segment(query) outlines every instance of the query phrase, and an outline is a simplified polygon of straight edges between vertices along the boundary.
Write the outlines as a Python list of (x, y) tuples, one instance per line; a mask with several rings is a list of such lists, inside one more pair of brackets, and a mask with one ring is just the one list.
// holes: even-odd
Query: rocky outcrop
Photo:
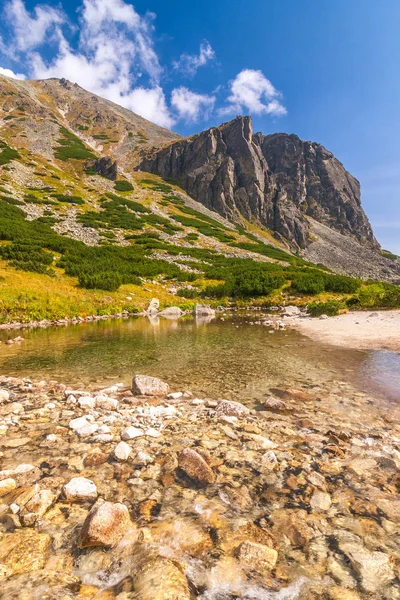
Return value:
[(306, 248), (311, 240), (308, 216), (372, 248), (379, 247), (360, 202), (360, 184), (327, 149), (319, 144), (300, 140), (297, 136), (280, 133), (265, 136), (260, 133), (253, 134), (251, 117), (238, 117), (232, 121), (189, 138), (175, 142), (147, 157), (139, 166), (139, 170), (148, 171), (175, 180), (191, 195), (207, 207), (234, 221), (240, 221), (241, 217), (260, 224), (272, 230), (278, 238), (285, 238), (293, 247)]
[(84, 163), (84, 167), (87, 172), (93, 172), (104, 177), (105, 178), (116, 182), (118, 171), (117, 162), (108, 157), (102, 157), (98, 159), (92, 159)]

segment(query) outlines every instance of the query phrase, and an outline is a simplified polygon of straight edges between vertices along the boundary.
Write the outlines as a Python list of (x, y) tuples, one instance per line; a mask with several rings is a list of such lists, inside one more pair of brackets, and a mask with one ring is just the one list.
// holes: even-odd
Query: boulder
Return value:
[(134, 394), (146, 396), (166, 396), (169, 391), (169, 385), (158, 378), (144, 375), (137, 375), (133, 378), (132, 387), (132, 391)]
[(148, 556), (142, 562), (140, 566), (134, 574), (134, 588), (136, 600), (190, 600), (191, 596), (189, 590), (188, 583), (183, 568), (168, 558), (160, 556)]
[(314, 512), (323, 512), (329, 510), (331, 503), (331, 498), (329, 494), (325, 492), (315, 492), (310, 500), (310, 504)]
[(240, 418), (241, 417), (245, 417), (249, 415), (251, 411), (247, 407), (240, 403), (233, 401), (223, 400), (218, 403), (216, 409), (216, 413), (219, 415), (232, 416)]
[(338, 544), (339, 548), (347, 557), (350, 561), (353, 568), (359, 576), (361, 586), (364, 591), (368, 593), (381, 593), (383, 588), (387, 587), (394, 578), (394, 573), (388, 555), (379, 551), (369, 551), (362, 546), (361, 540), (351, 534), (343, 533), (339, 535)]
[(104, 502), (106, 503), (94, 507), (90, 512), (86, 518), (81, 531), (79, 539), (79, 545), (81, 548), (92, 547), (111, 547), (118, 543), (128, 530), (135, 526), (131, 521), (128, 510), (125, 505), (118, 503)]
[(71, 479), (69, 483), (64, 486), (63, 490), (67, 501), (72, 502), (78, 502), (83, 501), (92, 500), (97, 498), (97, 489), (95, 484), (90, 480), (84, 477), (76, 477)]
[(110, 157), (103, 157), (96, 159), (90, 159), (84, 163), (84, 168), (86, 171), (93, 172), (106, 178), (112, 181), (116, 181), (117, 177), (118, 169), (117, 161), (113, 161)]
[(10, 396), (9, 392), (5, 389), (0, 389), (0, 404), (5, 403), (3, 402), (8, 402), (10, 398)]
[(124, 441), (120, 441), (115, 448), (113, 453), (115, 458), (120, 461), (126, 461), (129, 457), (131, 453), (131, 447)]
[(52, 505), (58, 497), (52, 491), (47, 489), (43, 489), (38, 492), (25, 506), (26, 513), (34, 513), (39, 516), (43, 516)]
[(193, 449), (187, 448), (179, 453), (178, 458), (178, 466), (191, 478), (202, 484), (211, 484), (215, 482), (215, 475), (211, 468), (200, 454)]
[(152, 298), (148, 303), (146, 309), (146, 313), (150, 315), (158, 313), (160, 304), (160, 301), (156, 298)]
[(143, 430), (132, 426), (128, 426), (121, 434), (121, 439), (125, 441), (126, 441), (140, 437), (144, 435), (144, 434)]
[(276, 413), (285, 412), (289, 409), (288, 405), (282, 400), (278, 399), (271, 396), (268, 396), (264, 402), (264, 408), (269, 411)]
[(11, 534), (4, 534), (1, 539), (0, 550), (0, 561), (1, 565), (6, 567), (9, 575), (19, 575), (32, 572), (37, 571), (43, 568), (46, 562), (49, 548), (50, 548), (51, 539), (49, 535), (42, 533), (38, 533), (33, 529), (25, 528), (16, 531)]
[(196, 304), (194, 311), (195, 316), (215, 316), (215, 310), (213, 309), (208, 305), (204, 305)]
[(241, 565), (247, 571), (254, 571), (261, 575), (263, 575), (265, 571), (270, 571), (275, 567), (278, 557), (278, 552), (272, 548), (262, 544), (247, 540), (248, 541), (243, 542), (239, 548), (237, 555)]
[(178, 307), (174, 306), (173, 307), (169, 307), (164, 309), (158, 313), (158, 315), (163, 317), (170, 318), (178, 318), (183, 315), (183, 311)]
[(0, 498), (1, 498), (9, 493), (14, 490), (17, 486), (16, 481), (12, 478), (8, 478), (1, 481), (0, 482)]

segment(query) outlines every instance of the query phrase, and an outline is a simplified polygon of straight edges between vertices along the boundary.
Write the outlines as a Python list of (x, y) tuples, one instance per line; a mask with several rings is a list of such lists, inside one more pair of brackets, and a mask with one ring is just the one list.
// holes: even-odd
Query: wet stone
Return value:
[(69, 483), (64, 486), (63, 488), (66, 500), (70, 502), (77, 502), (95, 499), (97, 498), (97, 489), (95, 484), (90, 480), (86, 478), (82, 477), (77, 477), (72, 479), (71, 479)]
[(106, 502), (92, 508), (84, 523), (80, 534), (79, 543), (81, 548), (92, 547), (105, 547), (114, 546), (131, 529), (135, 527), (130, 518), (128, 510), (122, 503), (116, 503)]
[(180, 468), (191, 478), (205, 485), (214, 483), (215, 479), (215, 475), (211, 468), (207, 463), (202, 456), (192, 449), (187, 448), (178, 454), (178, 463)]

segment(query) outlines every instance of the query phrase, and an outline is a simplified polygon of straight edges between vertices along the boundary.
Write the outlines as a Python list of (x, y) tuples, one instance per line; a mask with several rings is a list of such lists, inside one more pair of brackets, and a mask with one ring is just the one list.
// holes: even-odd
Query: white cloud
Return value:
[(26, 77), (24, 74), (16, 73), (15, 73), (10, 69), (0, 67), (0, 74), (12, 78), (22, 80), (26, 79)]
[(174, 124), (175, 120), (170, 114), (166, 101), (164, 92), (160, 86), (156, 86), (152, 88), (147, 88), (139, 87), (135, 89), (123, 98), (127, 108), (149, 120), (167, 128), (171, 128)]
[(181, 86), (172, 90), (171, 103), (178, 113), (178, 118), (190, 122), (197, 121), (201, 117), (207, 119), (214, 106), (216, 97), (194, 93), (186, 87)]
[[(128, 0), (81, 0), (77, 25), (71, 25), (61, 8), (55, 8), (51, 3), (36, 5), (30, 12), (26, 8), (26, 0), (5, 0), (3, 12), (4, 33), (6, 37), (0, 40), (0, 54), (12, 58), (29, 77), (37, 79), (56, 78), (65, 78), (100, 96), (127, 108), (162, 126), (170, 128), (178, 121), (195, 122), (208, 117), (214, 109), (217, 97), (223, 88), (219, 86), (210, 94), (200, 94), (178, 84), (172, 91), (169, 104), (162, 86), (164, 72), (154, 46), (154, 13), (140, 15)], [(282, 115), (287, 112), (280, 101), (281, 95), (261, 72), (245, 68), (230, 84), (230, 93), (225, 107), (219, 110), (219, 114), (229, 114), (246, 110), (256, 114)], [(200, 44), (199, 54), (192, 55), (184, 53), (174, 65), (175, 74), (194, 75), (200, 67), (215, 59), (215, 53), (208, 40)], [(0, 73), (20, 79), (26, 78), (23, 74), (0, 67)]]
[[(58, 53), (50, 63), (46, 64), (39, 53), (33, 53), (31, 59), (34, 78), (64, 77), (99, 95), (115, 102), (165, 127), (171, 127), (175, 122), (169, 112), (163, 91), (159, 84), (162, 71), (157, 54), (154, 49), (152, 36), (153, 30), (152, 20), (153, 15), (140, 16), (131, 5), (119, 0), (84, 0), (80, 18), (79, 44), (76, 50), (72, 49), (65, 37), (60, 32), (59, 39)], [(148, 85), (136, 85), (143, 75), (147, 76), (149, 81)]]
[(34, 48), (42, 44), (46, 39), (48, 32), (54, 33), (54, 28), (59, 25), (65, 23), (65, 17), (62, 11), (54, 8), (48, 5), (36, 6), (33, 11), (32, 17), (27, 10), (22, 0), (11, 0), (5, 5), (4, 12), (6, 18), (10, 23), (13, 29), (13, 41), (12, 46), (15, 45), (17, 50), (24, 51)]
[(210, 61), (215, 59), (215, 52), (207, 40), (200, 44), (199, 55), (190, 55), (185, 53), (180, 56), (179, 60), (173, 62), (173, 67), (178, 70), (190, 76), (194, 76), (197, 71), (198, 67), (204, 66)]
[(231, 94), (227, 99), (229, 105), (220, 110), (220, 114), (228, 114), (236, 112), (240, 112), (244, 109), (256, 115), (266, 114), (278, 116), (287, 114), (286, 108), (280, 103), (281, 94), (265, 76), (260, 70), (244, 69), (230, 83)]

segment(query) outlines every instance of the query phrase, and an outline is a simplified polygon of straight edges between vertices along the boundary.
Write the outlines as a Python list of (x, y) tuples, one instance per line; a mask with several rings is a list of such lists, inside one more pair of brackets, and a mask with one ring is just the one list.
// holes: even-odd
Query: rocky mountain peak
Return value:
[(371, 248), (379, 248), (368, 220), (361, 206), (359, 183), (328, 150), (319, 144), (301, 140), (297, 135), (282, 133), (267, 135), (253, 133), (252, 120), (247, 116), (238, 116), (233, 120), (186, 139), (179, 140), (155, 152), (140, 163), (139, 168), (177, 181), (189, 194), (209, 208), (234, 221), (246, 220), (257, 223), (273, 231), (276, 237), (286, 241), (294, 248), (306, 249), (312, 240), (310, 218), (353, 238)]

